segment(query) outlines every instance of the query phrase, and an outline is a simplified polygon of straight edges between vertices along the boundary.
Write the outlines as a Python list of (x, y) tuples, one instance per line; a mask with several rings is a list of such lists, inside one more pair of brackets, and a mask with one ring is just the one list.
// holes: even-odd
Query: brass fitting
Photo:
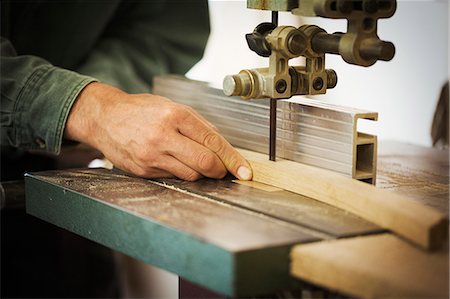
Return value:
[(337, 83), (337, 76), (335, 71), (331, 69), (326, 69), (323, 76), (317, 76), (311, 81), (304, 66), (299, 66), (295, 67), (289, 67), (290, 85), (281, 78), (274, 87), (271, 85), (273, 80), (268, 80), (269, 76), (269, 68), (264, 68), (245, 70), (240, 71), (239, 74), (229, 75), (224, 78), (223, 85), (223, 91), (226, 96), (239, 96), (245, 99), (251, 99), (270, 98), (272, 93), (271, 87), (274, 88), (280, 94), (290, 94), (286, 98), (296, 95), (317, 94), (323, 90), (334, 88)]
[[(264, 37), (266, 42), (264, 46), (269, 48), (270, 53), (269, 60), (269, 68), (262, 68), (247, 70), (242, 70), (239, 74), (235, 75), (225, 76), (223, 84), (223, 89), (225, 94), (231, 96), (240, 96), (245, 99), (256, 98), (272, 98), (276, 99), (289, 98), (295, 95), (318, 94), (324, 94), (328, 88), (332, 88), (336, 86), (337, 80), (337, 76), (334, 70), (325, 70), (325, 57), (324, 53), (317, 53), (312, 47), (311, 40), (317, 34), (325, 31), (316, 26), (304, 26), (297, 28), (290, 26), (279, 26)], [(306, 56), (306, 66), (290, 67), (287, 61), (298, 56)]]

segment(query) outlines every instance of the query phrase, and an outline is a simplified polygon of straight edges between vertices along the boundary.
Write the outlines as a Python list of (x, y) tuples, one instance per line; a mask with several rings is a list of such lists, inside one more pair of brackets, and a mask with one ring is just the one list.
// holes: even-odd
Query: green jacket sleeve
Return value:
[(77, 96), (84, 87), (95, 79), (53, 66), (45, 60), (34, 56), (17, 56), (12, 44), (7, 39), (1, 38), (1, 99), (0, 103), (1, 111), (1, 145), (17, 147), (24, 149), (41, 150), (58, 154), (61, 146), (65, 123), (71, 107)]
[(65, 123), (71, 107), (80, 91), (89, 83), (96, 80), (111, 84), (128, 92), (150, 92), (152, 76), (167, 73), (185, 73), (202, 57), (209, 33), (209, 24), (207, 0), (128, 1), (124, 0), (104, 29), (94, 31), (100, 33), (96, 42), (89, 52), (72, 72), (52, 65), (47, 61), (38, 57), (17, 55), (11, 43), (5, 39), (1, 39), (1, 145), (58, 153), (62, 142)]
[(201, 59), (209, 34), (209, 22), (207, 0), (167, 0), (165, 1), (130, 1), (122, 3), (116, 15), (82, 65), (77, 69), (80, 73), (92, 76), (103, 82), (110, 84), (130, 93), (150, 92), (152, 78), (157, 74), (173, 73), (184, 74), (196, 63)]

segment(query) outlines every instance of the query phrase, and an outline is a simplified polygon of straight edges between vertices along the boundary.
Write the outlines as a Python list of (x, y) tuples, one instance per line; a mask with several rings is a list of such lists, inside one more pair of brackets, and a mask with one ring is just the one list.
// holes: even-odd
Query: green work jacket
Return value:
[(26, 150), (40, 150), (56, 154), (60, 151), (65, 124), (71, 107), (81, 90), (89, 83), (95, 80), (110, 84), (130, 93), (150, 92), (152, 76), (167, 73), (183, 74), (201, 59), (209, 33), (208, 2), (192, 0), (143, 0), (139, 1), (113, 0), (18, 1), (2, 0), (1, 5), (1, 142), (3, 153), (6, 146)]

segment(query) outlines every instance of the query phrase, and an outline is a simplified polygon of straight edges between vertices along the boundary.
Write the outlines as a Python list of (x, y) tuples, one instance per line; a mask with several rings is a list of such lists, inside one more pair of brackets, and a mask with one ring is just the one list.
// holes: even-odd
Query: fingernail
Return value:
[(238, 169), (237, 173), (239, 177), (239, 179), (246, 180), (251, 180), (252, 176), (252, 173), (250, 169), (244, 166), (240, 166)]

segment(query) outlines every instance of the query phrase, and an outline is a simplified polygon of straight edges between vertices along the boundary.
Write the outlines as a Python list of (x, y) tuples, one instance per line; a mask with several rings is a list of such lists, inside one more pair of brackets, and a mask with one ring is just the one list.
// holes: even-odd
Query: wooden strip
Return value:
[(391, 234), (383, 234), (369, 236), (313, 243), (295, 246), (291, 252), (291, 274), (296, 277), (355, 297), (370, 298), (449, 298), (449, 264), (448, 245), (440, 251), (431, 253), (423, 251), (403, 241)]
[(253, 180), (259, 182), (271, 185), (318, 200), (353, 213), (384, 228), (391, 230), (426, 249), (438, 248), (442, 242), (448, 237), (448, 220), (445, 214), (402, 196), (389, 191), (383, 190), (336, 173), (291, 161), (279, 159), (275, 162), (269, 161), (267, 155), (245, 150), (239, 150), (249, 161), (253, 170)]
[(247, 186), (261, 190), (269, 192), (281, 191), (283, 189), (274, 186), (261, 183), (254, 181), (233, 180), (232, 180), (235, 183)]

